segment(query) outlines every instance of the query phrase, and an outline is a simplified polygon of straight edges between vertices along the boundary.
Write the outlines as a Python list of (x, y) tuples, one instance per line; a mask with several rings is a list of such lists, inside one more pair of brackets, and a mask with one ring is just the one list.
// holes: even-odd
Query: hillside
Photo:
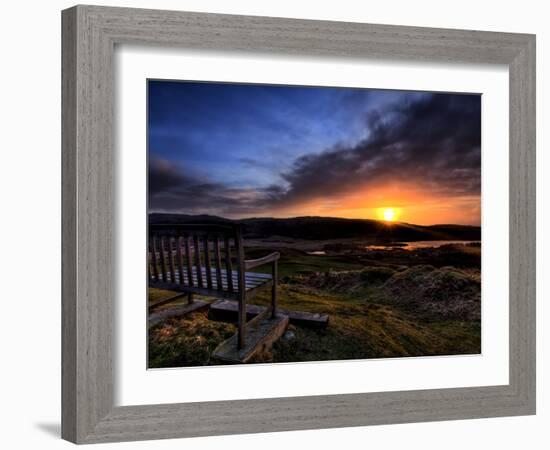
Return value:
[(426, 226), (416, 225), (398, 222), (390, 224), (380, 221), (365, 219), (349, 219), (326, 217), (265, 218), (248, 218), (235, 221), (216, 216), (151, 213), (149, 217), (149, 224), (218, 223), (240, 223), (243, 227), (243, 233), (246, 238), (266, 238), (272, 236), (279, 236), (297, 239), (309, 239), (313, 240), (355, 238), (371, 238), (375, 240), (401, 240), (405, 241), (426, 240), (481, 240), (481, 228), (477, 226), (470, 226), (446, 224)]

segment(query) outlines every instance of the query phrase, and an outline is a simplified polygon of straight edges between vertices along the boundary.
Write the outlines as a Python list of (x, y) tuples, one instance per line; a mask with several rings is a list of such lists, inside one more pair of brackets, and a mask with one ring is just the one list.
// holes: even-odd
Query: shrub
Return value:
[(429, 265), (418, 265), (401, 272), (396, 273), (384, 283), (383, 289), (392, 302), (406, 306), (410, 309), (423, 314), (437, 318), (465, 320), (479, 320), (481, 313), (480, 301), (481, 297), (481, 288), (479, 276), (473, 273), (460, 270), (453, 267), (444, 267), (437, 269)]

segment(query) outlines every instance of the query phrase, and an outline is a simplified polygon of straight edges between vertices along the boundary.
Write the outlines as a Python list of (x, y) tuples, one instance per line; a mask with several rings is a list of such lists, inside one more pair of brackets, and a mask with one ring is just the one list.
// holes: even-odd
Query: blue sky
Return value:
[[(246, 215), (299, 215), (299, 206), (330, 198), (334, 201), (354, 191), (367, 189), (368, 179), (387, 182), (389, 177), (397, 182), (406, 179), (404, 171), (411, 170), (410, 175), (422, 179), (422, 171), (433, 172), (437, 166), (430, 167), (430, 160), (445, 164), (445, 154), (451, 159), (450, 173), (461, 174), (453, 179), (466, 183), (462, 187), (444, 183), (446, 177), (431, 177), (436, 190), (448, 195), (479, 190), (474, 178), (480, 176), (475, 166), (480, 155), (480, 97), (403, 91), (189, 82), (150, 80), (148, 84), (148, 143), (150, 166), (150, 207), (152, 211), (206, 213), (236, 217)], [(440, 117), (446, 115), (451, 120), (461, 119), (460, 129), (466, 129), (465, 133), (443, 126)], [(448, 131), (448, 136), (436, 131), (430, 141), (431, 125)], [(406, 130), (412, 125), (422, 131), (416, 134)], [(191, 195), (208, 207), (200, 208), (200, 202), (189, 201)], [(467, 160), (460, 162), (460, 152), (464, 152)], [(464, 177), (465, 169), (471, 176)]]
[[(294, 159), (303, 155), (320, 152), (336, 145), (352, 145), (368, 135), (363, 119), (365, 113), (403, 95), (394, 91), (371, 91), (360, 89), (352, 89), (199, 83), (160, 81), (149, 81), (149, 144), (150, 154), (197, 173), (207, 173), (218, 181), (240, 184), (247, 182), (260, 186), (279, 179), (277, 172), (287, 169)], [(246, 170), (253, 165), (254, 171)]]

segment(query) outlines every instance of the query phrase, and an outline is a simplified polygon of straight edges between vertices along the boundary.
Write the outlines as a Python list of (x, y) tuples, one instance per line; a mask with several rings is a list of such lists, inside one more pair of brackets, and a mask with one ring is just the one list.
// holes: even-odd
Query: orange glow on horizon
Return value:
[(447, 224), (481, 225), (481, 205), (480, 196), (473, 195), (455, 196), (449, 196), (423, 190), (414, 185), (392, 183), (385, 185), (369, 186), (350, 193), (319, 198), (303, 203), (289, 206), (266, 212), (263, 216), (280, 217), (313, 216), (338, 217), (356, 219), (373, 219), (388, 222), (402, 222), (420, 225)]

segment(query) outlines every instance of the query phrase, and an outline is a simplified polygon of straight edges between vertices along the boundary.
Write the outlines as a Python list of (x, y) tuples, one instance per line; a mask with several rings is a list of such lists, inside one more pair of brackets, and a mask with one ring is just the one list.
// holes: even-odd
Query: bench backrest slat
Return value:
[(206, 278), (207, 288), (212, 289), (213, 285), (212, 280), (211, 268), (210, 249), (209, 241), (208, 236), (203, 237), (204, 258), (206, 270)]
[(149, 226), (149, 240), (148, 271), (150, 280), (175, 283), (179, 285), (214, 290), (227, 291), (233, 293), (246, 289), (242, 279), (244, 275), (244, 258), (243, 245), (239, 226), (232, 224), (225, 225), (209, 224), (185, 224), (181, 225), (163, 224)]
[(185, 250), (187, 263), (188, 285), (190, 286), (194, 286), (193, 274), (192, 267), (192, 260), (190, 246), (190, 236), (186, 235), (184, 236), (185, 246)]
[(220, 246), (220, 242), (219, 237), (216, 236), (214, 239), (214, 249), (215, 257), (216, 271), (216, 275), (217, 289), (219, 290), (223, 290), (222, 275), (222, 271), (221, 273), (222, 266)]
[(157, 238), (158, 237), (154, 236), (150, 239), (151, 247), (151, 256), (150, 260), (152, 265), (152, 273), (155, 281), (159, 281), (158, 263), (157, 260)]
[(225, 254), (226, 276), (227, 287), (229, 292), (234, 292), (233, 280), (232, 273), (232, 267), (231, 252), (230, 241), (228, 237), (225, 237), (224, 241), (225, 247), (224, 245)]
[(178, 236), (176, 242), (177, 247), (176, 251), (177, 263), (179, 279), (179, 284), (181, 285), (185, 285), (184, 275), (183, 266), (184, 268), (183, 259), (182, 249), (183, 243), (183, 238), (182, 236)]
[(204, 287), (203, 283), (202, 270), (202, 265), (201, 261), (200, 248), (199, 237), (195, 234), (193, 237), (193, 249), (195, 260), (195, 268), (197, 276), (197, 281), (198, 287)]
[(172, 283), (175, 283), (176, 278), (175, 273), (174, 259), (173, 250), (174, 245), (173, 247), (174, 238), (172, 237), (168, 237), (167, 239), (167, 243), (168, 249), (167, 249), (169, 265), (170, 273), (170, 279)]
[(165, 250), (165, 236), (160, 236), (160, 264), (162, 281), (165, 282), (167, 281), (166, 271)]

